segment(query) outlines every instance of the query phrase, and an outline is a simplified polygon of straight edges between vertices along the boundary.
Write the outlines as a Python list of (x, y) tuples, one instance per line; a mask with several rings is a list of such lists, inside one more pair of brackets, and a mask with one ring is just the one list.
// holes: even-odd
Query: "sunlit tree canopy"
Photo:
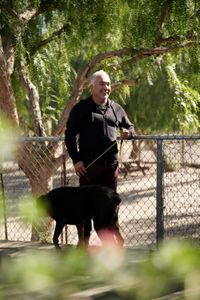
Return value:
[[(112, 97), (123, 105), (137, 128), (145, 132), (161, 132), (172, 131), (199, 132), (199, 88), (200, 84), (199, 71), (199, 39), (200, 29), (199, 19), (200, 2), (195, 0), (130, 1), (112, 0), (94, 1), (72, 1), (68, 0), (56, 1), (26, 1), (14, 1), (2, 0), (0, 4), (0, 30), (2, 45), (2, 56), (5, 60), (7, 70), (11, 77), (11, 86), (13, 90), (13, 98), (10, 103), (12, 110), (7, 110), (5, 100), (1, 105), (1, 109), (10, 111), (19, 118), (19, 125), (23, 130), (24, 134), (39, 134), (34, 127), (34, 118), (40, 120), (40, 127), (44, 127), (46, 134), (53, 134), (70, 99), (77, 92), (75, 102), (80, 96), (84, 97), (88, 94), (87, 81), (91, 73), (96, 70), (102, 68), (110, 74), (114, 88)], [(34, 85), (37, 100), (27, 91), (31, 89), (30, 84)], [(37, 112), (41, 112), (41, 118), (34, 110), (33, 100), (38, 103)], [(88, 67), (83, 76), (79, 75)], [(1, 97), (6, 98), (2, 89)], [(15, 108), (14, 97), (17, 103)], [(5, 80), (2, 75), (1, 81)]]

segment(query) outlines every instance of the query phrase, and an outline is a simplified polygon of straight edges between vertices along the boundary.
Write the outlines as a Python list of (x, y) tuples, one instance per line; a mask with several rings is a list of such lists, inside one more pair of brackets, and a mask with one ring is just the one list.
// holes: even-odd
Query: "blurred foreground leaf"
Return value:
[(14, 257), (2, 257), (0, 268), (0, 299), (18, 299), (22, 300), (29, 299), (57, 299), (61, 300), (70, 299), (70, 295), (77, 292), (101, 286), (110, 286), (119, 299), (143, 300), (158, 299), (169, 299), (172, 294), (181, 291), (176, 296), (176, 300), (196, 300), (200, 299), (200, 251), (198, 246), (188, 241), (167, 241), (154, 251), (150, 251), (142, 257), (140, 253), (132, 251), (132, 258), (130, 261), (130, 256), (131, 250), (124, 251), (114, 248), (109, 245), (105, 247), (91, 247), (90, 251), (85, 251), (81, 249), (68, 248), (61, 253), (57, 253), (54, 249), (23, 252)]
[(17, 144), (16, 141), (16, 133), (12, 125), (11, 124), (5, 117), (1, 112), (0, 114), (0, 156), (0, 163), (1, 163), (6, 160), (13, 156), (16, 149)]

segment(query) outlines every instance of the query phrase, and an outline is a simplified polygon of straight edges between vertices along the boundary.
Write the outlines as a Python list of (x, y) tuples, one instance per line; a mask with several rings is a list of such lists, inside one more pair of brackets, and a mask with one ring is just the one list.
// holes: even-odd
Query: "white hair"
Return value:
[(89, 83), (91, 85), (93, 85), (97, 77), (103, 76), (107, 76), (110, 82), (110, 77), (109, 76), (105, 71), (101, 70), (100, 70), (98, 71), (97, 71), (91, 75)]

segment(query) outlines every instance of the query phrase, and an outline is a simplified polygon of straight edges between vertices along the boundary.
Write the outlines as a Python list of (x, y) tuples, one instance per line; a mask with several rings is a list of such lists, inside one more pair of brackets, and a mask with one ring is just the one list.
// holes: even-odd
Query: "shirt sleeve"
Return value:
[(74, 164), (79, 161), (80, 161), (80, 155), (78, 150), (77, 141), (77, 135), (79, 134), (80, 130), (80, 119), (81, 115), (80, 111), (80, 107), (77, 103), (77, 105), (75, 105), (71, 111), (69, 118), (66, 125), (65, 136), (65, 144), (67, 148), (67, 150)]
[(135, 131), (134, 126), (129, 119), (127, 115), (127, 114), (123, 108), (119, 105), (117, 109), (118, 110), (119, 118), (119, 125), (120, 129), (123, 128), (127, 129), (128, 131), (129, 129), (129, 134), (131, 138), (133, 136), (136, 135)]

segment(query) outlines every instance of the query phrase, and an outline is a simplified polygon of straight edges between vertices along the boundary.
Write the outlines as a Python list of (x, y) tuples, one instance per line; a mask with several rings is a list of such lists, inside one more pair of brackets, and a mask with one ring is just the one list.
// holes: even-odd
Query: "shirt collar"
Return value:
[[(93, 100), (91, 95), (89, 98), (91, 101), (95, 106), (96, 108), (98, 106)], [(111, 101), (108, 97), (107, 105), (106, 103), (107, 107), (111, 107)]]

